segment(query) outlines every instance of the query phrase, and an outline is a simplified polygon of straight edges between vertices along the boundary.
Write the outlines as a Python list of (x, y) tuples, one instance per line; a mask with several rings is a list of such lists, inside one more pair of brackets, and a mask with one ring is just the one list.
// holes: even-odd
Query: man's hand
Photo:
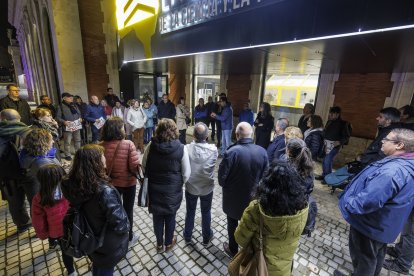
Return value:
[(212, 112), (210, 116), (213, 118), (217, 117), (216, 116), (216, 113)]

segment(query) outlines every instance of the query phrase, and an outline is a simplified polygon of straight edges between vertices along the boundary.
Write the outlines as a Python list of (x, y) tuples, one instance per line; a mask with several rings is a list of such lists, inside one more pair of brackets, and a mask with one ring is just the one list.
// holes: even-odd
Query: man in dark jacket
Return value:
[(315, 108), (313, 104), (309, 103), (306, 103), (303, 109), (303, 114), (300, 118), (298, 123), (298, 127), (301, 129), (302, 133), (303, 135), (308, 128), (309, 128), (307, 124), (308, 121), (311, 115), (313, 115), (315, 111)]
[(13, 109), (17, 111), (20, 115), (21, 118), (21, 122), (25, 123), (26, 125), (30, 125), (31, 123), (31, 114), (30, 116), (31, 111), (30, 107), (27, 101), (19, 97), (19, 92), (20, 92), (19, 88), (15, 85), (13, 84), (9, 84), (8, 86), (7, 84), (8, 95), (0, 100), (0, 111), (4, 110), (5, 109)]
[(385, 154), (381, 151), (381, 147), (383, 138), (387, 136), (393, 129), (401, 127), (400, 120), (400, 111), (393, 107), (388, 107), (381, 110), (377, 118), (376, 119), (378, 123), (378, 134), (374, 140), (363, 153), (360, 159), (363, 167), (367, 166), (369, 164), (384, 158)]
[(270, 164), (274, 161), (279, 159), (282, 154), (285, 153), (285, 147), (286, 149), (284, 130), (289, 126), (289, 122), (288, 119), (284, 118), (280, 118), (276, 121), (275, 126), (275, 136), (271, 144), (267, 147), (267, 152), (269, 163)]
[(53, 118), (56, 118), (56, 109), (54, 105), (53, 105), (51, 100), (49, 96), (47, 95), (41, 95), (40, 98), (41, 104), (37, 107), (40, 108), (44, 108), (49, 110), (50, 111)]
[(402, 123), (402, 127), (404, 128), (408, 128), (409, 129), (414, 130), (414, 106), (410, 105), (406, 105), (402, 107), (398, 110), (401, 112), (400, 121)]
[(107, 87), (107, 93), (104, 97), (104, 98), (109, 106), (114, 107), (117, 101), (120, 101), (119, 97), (117, 96), (113, 93), (113, 89), (109, 87), (108, 89)]
[(236, 134), (237, 142), (228, 148), (219, 167), (218, 176), (219, 185), (223, 187), (223, 211), (227, 216), (228, 224), (227, 226), (229, 239), (229, 243), (223, 243), (224, 252), (231, 258), (238, 252), (238, 246), (234, 238), (234, 234), (244, 210), (250, 202), (252, 194), (259, 182), (268, 166), (268, 159), (266, 150), (261, 147), (254, 144), (252, 139), (253, 133), (253, 129), (249, 123), (243, 122), (236, 127)]
[[(360, 276), (371, 275), (379, 275), (381, 270), (388, 243), (392, 243), (397, 238), (414, 207), (414, 182), (413, 178), (414, 172), (414, 131), (399, 128), (393, 130), (382, 139), (381, 151), (388, 157), (369, 165), (358, 174), (349, 185), (340, 200), (339, 207), (345, 220), (350, 224), (349, 245), (350, 254), (354, 270), (352, 275)], [(339, 271), (335, 271), (333, 275), (343, 275)]]
[(158, 108), (158, 119), (167, 118), (171, 119), (175, 121), (176, 113), (176, 109), (173, 103), (169, 100), (167, 95), (165, 93), (162, 97), (162, 101), (159, 103)]
[(222, 141), (221, 150), (221, 155), (223, 156), (226, 150), (231, 144), (232, 143), (231, 138), (232, 131), (233, 125), (233, 110), (226, 96), (222, 96), (221, 95), (219, 104), (222, 107), (221, 114), (213, 113), (211, 115), (213, 118), (221, 122)]
[[(9, 211), (13, 221), (17, 227), (18, 233), (25, 231), (31, 227), (30, 217), (25, 206), (25, 187), (20, 184), (22, 176), (20, 168), (17, 150), (20, 146), (20, 141), (30, 130), (28, 126), (20, 121), (20, 115), (15, 109), (5, 109), (0, 112), (0, 156), (2, 165), (1, 168), (1, 175), (0, 180), (2, 193), (8, 202)], [(6, 151), (10, 151), (12, 146), (14, 146), (14, 154), (6, 154)]]
[(91, 126), (92, 138), (92, 143), (97, 143), (99, 138), (99, 130), (95, 125), (96, 122), (98, 122), (103, 119), (106, 120), (106, 116), (104, 108), (99, 102), (99, 100), (97, 96), (91, 96), (90, 104), (87, 107), (87, 111), (85, 115), (85, 119), (89, 122)]
[(207, 113), (208, 118), (207, 123), (207, 125), (209, 128), (211, 123), (211, 140), (214, 141), (215, 141), (216, 125), (216, 121), (215, 119), (211, 117), (211, 113), (216, 111), (216, 104), (217, 103), (213, 102), (213, 98), (214, 97), (210, 96), (208, 97), (208, 101), (206, 105), (208, 114)]

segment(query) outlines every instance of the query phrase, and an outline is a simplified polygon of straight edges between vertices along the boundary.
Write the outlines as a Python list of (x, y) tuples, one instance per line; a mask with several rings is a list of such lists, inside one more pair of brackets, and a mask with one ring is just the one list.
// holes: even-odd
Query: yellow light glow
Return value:
[(157, 16), (159, 11), (159, 0), (116, 0), (116, 14), (118, 25), (118, 31), (128, 27), (145, 20), (154, 16)]

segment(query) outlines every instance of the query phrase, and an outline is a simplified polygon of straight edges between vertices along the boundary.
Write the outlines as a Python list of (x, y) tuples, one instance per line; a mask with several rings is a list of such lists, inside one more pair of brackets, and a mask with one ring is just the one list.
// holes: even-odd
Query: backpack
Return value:
[(9, 179), (9, 180), (14, 179), (18, 179), (22, 176), (22, 171), (19, 160), (19, 153), (16, 145), (14, 142), (1, 139), (0, 142), (0, 180)]
[(349, 143), (350, 138), (352, 134), (353, 128), (352, 129), (352, 124), (346, 121), (342, 121), (344, 122), (345, 133), (344, 134), (345, 138), (344, 145), (348, 145)]
[(67, 255), (77, 258), (88, 255), (94, 252), (98, 248), (102, 247), (107, 226), (107, 221), (105, 224), (99, 236), (96, 236), (86, 218), (81, 207), (77, 208), (72, 206), (67, 212), (63, 220), (64, 234), (60, 241), (61, 247), (63, 252)]

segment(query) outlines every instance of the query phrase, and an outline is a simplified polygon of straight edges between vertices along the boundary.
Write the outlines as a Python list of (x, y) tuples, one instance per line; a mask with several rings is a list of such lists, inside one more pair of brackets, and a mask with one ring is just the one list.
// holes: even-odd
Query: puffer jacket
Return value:
[(125, 211), (122, 205), (120, 196), (116, 189), (107, 183), (103, 182), (98, 185), (98, 191), (94, 194), (87, 196), (81, 196), (70, 191), (80, 184), (67, 180), (62, 181), (62, 191), (64, 196), (70, 202), (70, 206), (81, 206), (87, 220), (96, 236), (99, 236), (107, 221), (106, 231), (104, 237), (103, 246), (99, 248), (88, 256), (94, 265), (100, 268), (113, 268), (121, 259), (125, 257), (128, 249), (128, 242), (130, 225)]
[(42, 206), (40, 203), (41, 198), (38, 192), (34, 197), (32, 201), (32, 224), (35, 229), (37, 237), (42, 240), (49, 238), (59, 238), (63, 236), (63, 219), (69, 207), (69, 202), (64, 198), (58, 201), (52, 206)]
[(188, 152), (190, 161), (191, 169), (191, 175), (189, 179), (186, 184), (186, 191), (193, 195), (202, 196), (209, 194), (213, 191), (214, 187), (214, 171), (218, 155), (217, 147), (213, 144), (203, 143), (197, 143), (193, 142), (190, 144), (186, 145)]
[[(127, 187), (135, 185), (137, 180), (136, 175), (138, 171), (140, 164), (139, 157), (133, 142), (128, 140), (115, 140), (111, 141), (105, 141), (101, 143), (105, 150), (104, 154), (105, 156), (108, 170), (112, 166), (111, 176), (110, 174), (112, 184), (117, 187)], [(115, 157), (114, 156), (118, 143), (119, 147)]]
[(276, 276), (287, 276), (291, 275), (291, 267), (294, 254), (298, 246), (299, 240), (306, 223), (308, 215), (308, 207), (297, 212), (297, 214), (290, 216), (281, 216), (273, 217), (265, 214), (257, 200), (253, 200), (245, 210), (238, 226), (235, 232), (235, 238), (237, 242), (242, 248), (252, 244), (254, 248), (259, 249), (260, 216), (262, 218), (263, 226), (262, 232), (263, 240), (263, 252), (265, 257), (269, 275)]
[(354, 178), (342, 195), (339, 202), (339, 207), (345, 220), (354, 228), (361, 233), (371, 239), (384, 243), (392, 243), (397, 238), (414, 206), (414, 155), (409, 157), (401, 156), (390, 156), (379, 161), (370, 164)]
[(307, 146), (311, 152), (313, 161), (316, 161), (319, 154), (321, 152), (324, 145), (323, 130), (323, 128), (319, 128), (315, 129), (309, 129), (305, 131), (304, 136), (304, 140)]

